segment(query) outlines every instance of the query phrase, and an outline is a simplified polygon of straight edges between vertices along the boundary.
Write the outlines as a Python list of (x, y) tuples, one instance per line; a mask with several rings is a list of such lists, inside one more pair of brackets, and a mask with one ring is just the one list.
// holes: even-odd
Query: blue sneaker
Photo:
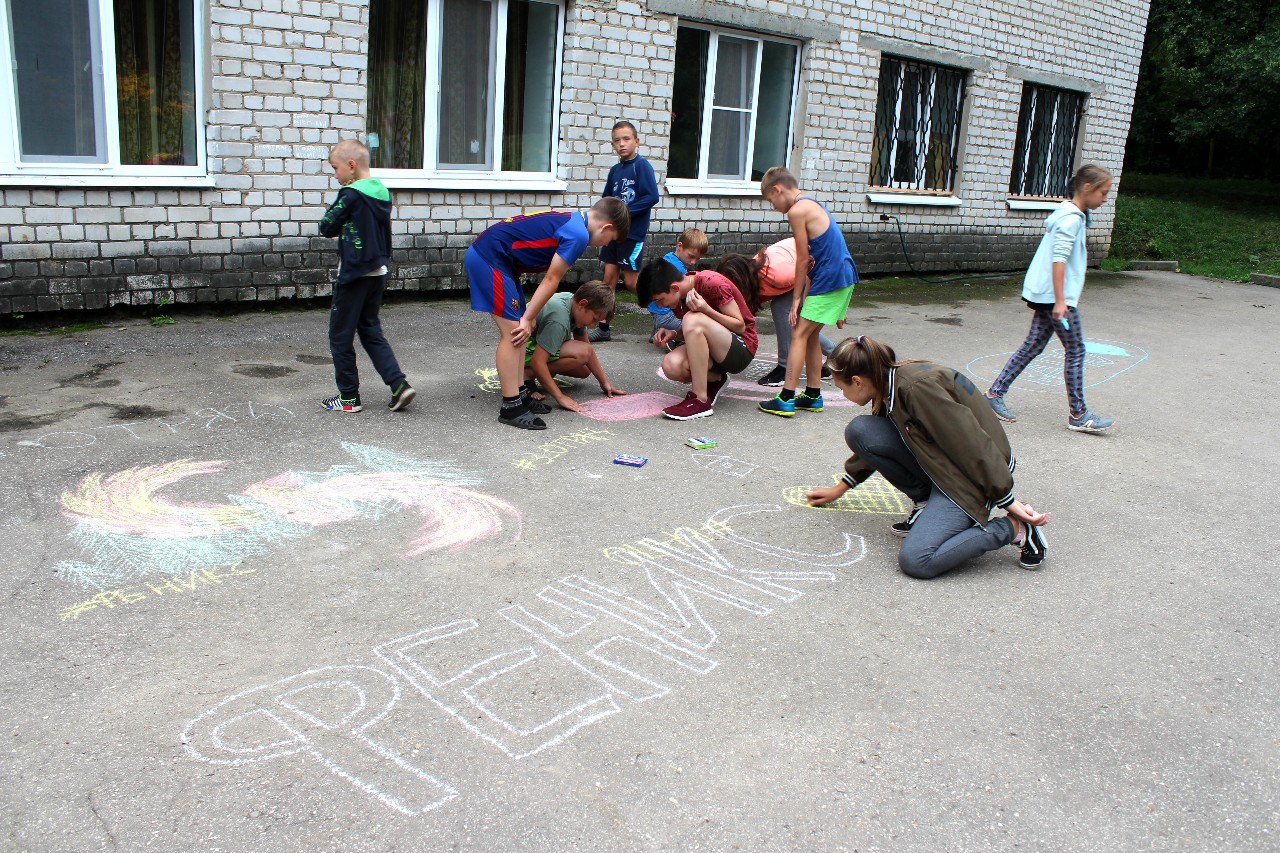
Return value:
[(1068, 429), (1092, 434), (1099, 434), (1113, 426), (1116, 421), (1098, 415), (1087, 409), (1079, 416), (1069, 416)]
[(1016, 416), (1005, 404), (1002, 396), (993, 397), (984, 394), (984, 396), (997, 417), (1002, 421), (1010, 423), (1016, 422)]
[(783, 400), (779, 395), (773, 398), (762, 402), (758, 404), (758, 410), (783, 417), (794, 417), (796, 406), (796, 401), (794, 398), (790, 400)]
[(795, 410), (802, 410), (820, 413), (824, 410), (824, 401), (821, 392), (814, 397), (810, 397), (806, 394), (802, 392), (795, 397), (793, 401)]

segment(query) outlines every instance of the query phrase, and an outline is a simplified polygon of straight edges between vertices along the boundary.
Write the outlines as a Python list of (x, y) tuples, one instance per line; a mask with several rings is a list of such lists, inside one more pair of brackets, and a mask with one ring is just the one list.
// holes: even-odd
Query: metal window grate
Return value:
[(954, 190), (965, 83), (965, 71), (957, 69), (884, 55), (882, 59), (871, 163), (870, 184), (876, 187), (949, 192)]
[(1012, 195), (1044, 197), (1068, 197), (1073, 174), (1076, 146), (1085, 97), (1080, 93), (1028, 83), (1024, 85), (1009, 188)]

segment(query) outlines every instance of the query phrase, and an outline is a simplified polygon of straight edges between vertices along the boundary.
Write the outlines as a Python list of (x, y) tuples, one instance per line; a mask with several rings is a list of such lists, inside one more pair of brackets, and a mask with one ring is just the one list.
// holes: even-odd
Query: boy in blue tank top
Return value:
[[(783, 390), (774, 398), (758, 404), (760, 411), (791, 418), (797, 409), (820, 413), (825, 408), (819, 384), (823, 361), (819, 334), (824, 325), (833, 324), (843, 327), (854, 287), (859, 277), (843, 236), (829, 211), (819, 203), (804, 196), (795, 177), (786, 168), (774, 166), (765, 172), (761, 185), (761, 193), (778, 212), (786, 216), (796, 240), (796, 271), (793, 304), (790, 312), (791, 344)], [(806, 374), (806, 387), (803, 393), (796, 395), (801, 369)]]
[[(539, 313), (557, 289), (562, 278), (588, 245), (604, 246), (618, 234), (625, 234), (630, 224), (626, 207), (617, 199), (602, 199), (586, 212), (550, 210), (510, 217), (495, 224), (479, 235), (467, 252), (463, 263), (469, 281), (472, 310), (492, 314), (500, 332), (495, 358), (502, 398), (498, 422), (523, 429), (544, 430), (546, 423), (535, 415), (549, 413), (550, 408), (532, 398), (522, 387), (525, 348)], [(542, 279), (527, 305), (519, 278), (525, 273), (543, 273)]]

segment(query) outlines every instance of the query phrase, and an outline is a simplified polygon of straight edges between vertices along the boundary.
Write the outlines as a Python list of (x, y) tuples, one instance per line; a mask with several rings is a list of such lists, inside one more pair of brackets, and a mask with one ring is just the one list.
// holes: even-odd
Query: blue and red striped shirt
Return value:
[(505, 269), (513, 274), (544, 272), (549, 268), (555, 256), (559, 255), (570, 266), (577, 261), (589, 243), (590, 236), (587, 227), (585, 214), (571, 211), (548, 210), (514, 216), (494, 224), (479, 235), (473, 244), (475, 251), (493, 267)]

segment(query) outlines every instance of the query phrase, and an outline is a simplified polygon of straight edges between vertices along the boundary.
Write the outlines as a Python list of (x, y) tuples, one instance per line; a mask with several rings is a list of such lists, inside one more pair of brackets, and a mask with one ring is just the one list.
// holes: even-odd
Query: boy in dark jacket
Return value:
[[(647, 160), (638, 154), (638, 133), (634, 124), (626, 119), (614, 123), (611, 133), (612, 146), (620, 161), (610, 168), (601, 198), (618, 198), (627, 206), (630, 217), (630, 227), (627, 234), (619, 236), (600, 251), (600, 260), (604, 267), (603, 281), (611, 286), (615, 285), (620, 269), (624, 285), (631, 293), (636, 294), (638, 274), (643, 262), (643, 251), (649, 225), (651, 208), (658, 203), (660, 196), (654, 170)], [(608, 322), (601, 322), (589, 335), (589, 342), (597, 343), (611, 340), (611, 331)]]
[(390, 214), (392, 206), (388, 189), (379, 181), (369, 177), (369, 150), (362, 142), (348, 139), (335, 145), (327, 159), (342, 189), (319, 223), (319, 231), (324, 237), (338, 237), (339, 267), (333, 291), (329, 336), (338, 394), (321, 401), (326, 410), (353, 413), (362, 411), (353, 339), (356, 334), (377, 371), (393, 393), (388, 408), (392, 411), (404, 410), (416, 396), (383, 333), (378, 315), (387, 279), (391, 248)]

